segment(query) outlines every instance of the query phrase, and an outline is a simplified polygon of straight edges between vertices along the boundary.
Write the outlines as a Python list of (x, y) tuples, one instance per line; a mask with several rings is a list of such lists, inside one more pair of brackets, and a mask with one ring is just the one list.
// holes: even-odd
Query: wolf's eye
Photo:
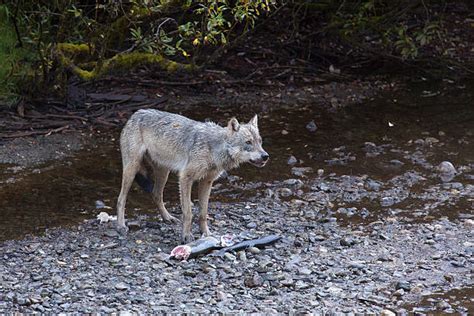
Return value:
[(252, 143), (252, 141), (251, 140), (247, 140), (246, 143), (247, 145), (251, 145)]

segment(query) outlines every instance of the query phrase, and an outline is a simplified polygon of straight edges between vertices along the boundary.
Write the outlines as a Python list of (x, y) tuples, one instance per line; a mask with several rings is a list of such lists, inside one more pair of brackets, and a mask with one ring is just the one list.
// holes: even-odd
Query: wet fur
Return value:
[(191, 207), (191, 189), (194, 182), (199, 181), (198, 195), (200, 207), (199, 226), (203, 235), (210, 235), (207, 223), (207, 213), (209, 196), (213, 182), (223, 171), (238, 167), (241, 163), (250, 162), (258, 166), (263, 166), (268, 158), (268, 154), (262, 149), (262, 141), (259, 133), (257, 115), (246, 124), (240, 124), (234, 117), (229, 121), (227, 126), (223, 127), (211, 122), (198, 122), (176, 114), (155, 110), (140, 110), (133, 114), (122, 131), (120, 141), (123, 167), (122, 184), (117, 204), (118, 226), (119, 230), (126, 230), (125, 221), (125, 205), (128, 192), (134, 180), (147, 191), (151, 192), (160, 212), (165, 221), (177, 221), (167, 211), (163, 202), (163, 190), (170, 171), (176, 172), (179, 176), (180, 200), (183, 214), (182, 219), (183, 223), (182, 238), (185, 242), (192, 240), (191, 227), (192, 218)]

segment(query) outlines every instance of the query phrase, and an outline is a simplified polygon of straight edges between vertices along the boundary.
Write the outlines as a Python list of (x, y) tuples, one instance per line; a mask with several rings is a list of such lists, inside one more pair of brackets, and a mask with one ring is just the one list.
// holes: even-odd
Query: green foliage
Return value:
[(17, 40), (13, 26), (9, 22), (9, 10), (5, 5), (0, 5), (0, 86), (0, 103), (10, 103), (16, 98), (16, 94), (18, 91), (18, 85), (23, 82), (29, 71), (28, 61), (31, 57), (28, 51), (21, 48), (17, 47)]
[[(219, 0), (194, 1), (190, 0), (163, 0), (159, 1), (143, 0), (119, 1), (115, 0), (97, 1), (78, 0), (34, 1), (23, 0), (9, 6), (9, 10), (18, 10), (18, 22), (21, 26), (22, 42), (34, 49), (39, 57), (40, 63), (37, 69), (44, 77), (49, 77), (55, 68), (55, 61), (62, 63), (69, 59), (65, 66), (70, 68), (78, 62), (95, 62), (100, 69), (101, 63), (121, 53), (142, 52), (163, 56), (173, 61), (197, 66), (206, 62), (209, 51), (228, 44), (237, 36), (244, 34), (254, 27), (257, 19), (276, 7), (276, 0), (239, 0), (235, 1)], [(80, 44), (89, 48), (87, 61), (83, 54), (68, 54), (67, 48), (77, 48), (77, 46), (67, 44)], [(68, 56), (56, 58), (56, 47)], [(99, 68), (96, 73), (102, 73)]]
[[(349, 50), (390, 56), (405, 60), (416, 60), (444, 34), (441, 17), (430, 13), (429, 6), (435, 4), (443, 4), (445, 0), (218, 0), (105, 0), (101, 1), (83, 0), (20, 0), (11, 1), (1, 7), (9, 18), (0, 25), (5, 31), (0, 34), (0, 45), (11, 47), (18, 41), (12, 27), (15, 23), (19, 27), (20, 41), (30, 51), (34, 51), (36, 63), (34, 67), (37, 77), (48, 83), (54, 82), (58, 78), (64, 78), (64, 69), (71, 70), (82, 78), (92, 79), (105, 73), (104, 69), (117, 70), (116, 61), (133, 53), (145, 54), (147, 61), (153, 60), (166, 70), (183, 69), (196, 69), (208, 63), (226, 47), (245, 35), (277, 8), (288, 7), (277, 17), (285, 22), (276, 25), (302, 25), (306, 23), (323, 28), (317, 32), (336, 35), (336, 39), (345, 43)], [(7, 67), (0, 63), (0, 80), (16, 69), (8, 65), (17, 64), (20, 59), (19, 50), (9, 50)], [(300, 31), (287, 29), (289, 37), (293, 36)], [(5, 54), (5, 48), (0, 47), (0, 56)], [(303, 26), (306, 32), (315, 32)], [(141, 63), (126, 63), (134, 66)], [(153, 54), (157, 58), (149, 58)]]
[[(342, 1), (332, 1), (333, 4), (338, 4), (338, 10), (331, 15), (332, 24), (348, 42), (361, 46), (366, 43), (366, 48), (375, 47), (384, 49), (388, 53), (398, 56), (405, 60), (413, 60), (418, 57), (421, 48), (432, 43), (435, 39), (439, 39), (443, 31), (440, 17), (434, 17), (429, 14), (426, 4), (443, 3), (444, 1), (433, 1), (413, 0), (402, 0), (396, 1), (380, 0)], [(424, 16), (424, 23), (420, 24), (418, 19), (413, 18), (417, 16)], [(416, 23), (408, 26), (410, 20)]]
[[(132, 26), (130, 32), (136, 49), (152, 53), (163, 54), (171, 57), (175, 56), (183, 58), (189, 62), (193, 62), (203, 47), (215, 47), (227, 44), (236, 33), (244, 33), (255, 26), (256, 21), (260, 15), (267, 13), (276, 5), (275, 0), (258, 0), (254, 1), (244, 0), (235, 1), (214, 0), (210, 1), (188, 1), (181, 3), (182, 17), (177, 17), (171, 14), (158, 19), (143, 27), (143, 23), (135, 22), (136, 27)], [(146, 8), (152, 12), (163, 12), (170, 2), (162, 2)], [(240, 29), (236, 30), (239, 25)]]

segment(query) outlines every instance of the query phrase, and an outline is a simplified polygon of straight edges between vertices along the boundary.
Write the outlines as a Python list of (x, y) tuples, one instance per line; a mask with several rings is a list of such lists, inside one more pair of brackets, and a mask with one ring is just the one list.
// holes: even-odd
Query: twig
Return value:
[(24, 132), (13, 134), (0, 134), (0, 138), (14, 138), (31, 136), (40, 135), (50, 136), (52, 133), (56, 133), (64, 130), (70, 127), (67, 125), (54, 129), (50, 130), (40, 130)]
[(23, 47), (23, 44), (19, 30), (17, 21), (19, 8), (19, 0), (17, 0), (15, 10), (15, 12), (13, 16), (13, 24), (15, 31), (18, 43), (18, 47)]
[(57, 133), (66, 129), (69, 128), (69, 125), (65, 125), (67, 126), (63, 126), (52, 130), (45, 135), (45, 136), (49, 136), (53, 133)]
[(25, 115), (26, 118), (39, 119), (43, 118), (41, 117), (50, 118), (55, 118), (72, 119), (76, 119), (84, 121), (85, 121), (89, 120), (87, 118), (75, 115), (70, 115), (52, 114), (44, 114), (46, 115), (39, 116)]

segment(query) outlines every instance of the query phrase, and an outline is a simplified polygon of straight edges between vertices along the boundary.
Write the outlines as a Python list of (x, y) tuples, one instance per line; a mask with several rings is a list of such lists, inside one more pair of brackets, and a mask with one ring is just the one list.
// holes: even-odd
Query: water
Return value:
[[(260, 116), (260, 129), (264, 139), (264, 146), (271, 156), (271, 162), (264, 169), (257, 169), (251, 166), (244, 166), (230, 173), (244, 178), (244, 182), (271, 181), (291, 178), (291, 168), (287, 163), (289, 156), (293, 155), (303, 161), (302, 166), (325, 170), (325, 174), (369, 175), (373, 179), (385, 181), (405, 171), (416, 170), (428, 172), (418, 165), (405, 161), (403, 166), (395, 168), (390, 164), (390, 160), (401, 155), (389, 151), (393, 149), (412, 151), (414, 146), (410, 142), (421, 138), (435, 137), (441, 140), (445, 145), (430, 149), (427, 160), (435, 165), (444, 160), (449, 160), (457, 166), (465, 166), (474, 163), (474, 146), (471, 142), (474, 130), (473, 83), (445, 92), (442, 83), (414, 82), (405, 91), (383, 95), (372, 101), (335, 112), (322, 111), (320, 107), (306, 104), (283, 109), (273, 109)], [(119, 131), (113, 131), (95, 141), (69, 159), (40, 167), (37, 173), (28, 172), (13, 176), (22, 178), (11, 184), (4, 184), (0, 192), (0, 240), (18, 238), (30, 233), (38, 233), (49, 227), (73, 225), (84, 219), (95, 217), (100, 210), (95, 210), (95, 200), (101, 200), (113, 208), (109, 213), (114, 213), (115, 203), (120, 189), (121, 165), (118, 141)], [(225, 109), (211, 109), (203, 105), (182, 113), (196, 119), (212, 118), (222, 124), (232, 115), (249, 118), (251, 114), (234, 112), (230, 113)], [(156, 213), (150, 197), (134, 186), (128, 200), (127, 216), (142, 213)], [(252, 190), (237, 190), (228, 188), (225, 181), (221, 181), (222, 185), (210, 199), (214, 201), (229, 201), (241, 199), (253, 194)], [(366, 157), (363, 147), (366, 142), (389, 145), (387, 154), (374, 158)], [(175, 206), (178, 201), (176, 177), (171, 177), (165, 191), (165, 200)], [(334, 148), (345, 146), (341, 151), (349, 157), (353, 156), (357, 159), (344, 164), (330, 164), (331, 159), (339, 157)], [(444, 212), (452, 212), (455, 208), (464, 213), (472, 213), (473, 201), (463, 200), (459, 205)], [(316, 133), (309, 132), (305, 126), (311, 120), (315, 121), (318, 127)], [(474, 184), (473, 178), (462, 177), (456, 180), (465, 184)], [(408, 198), (403, 204), (409, 209), (415, 207)], [(6, 171), (7, 166), (3, 166), (4, 176), (12, 176)], [(441, 91), (438, 95), (430, 96), (437, 91)]]

